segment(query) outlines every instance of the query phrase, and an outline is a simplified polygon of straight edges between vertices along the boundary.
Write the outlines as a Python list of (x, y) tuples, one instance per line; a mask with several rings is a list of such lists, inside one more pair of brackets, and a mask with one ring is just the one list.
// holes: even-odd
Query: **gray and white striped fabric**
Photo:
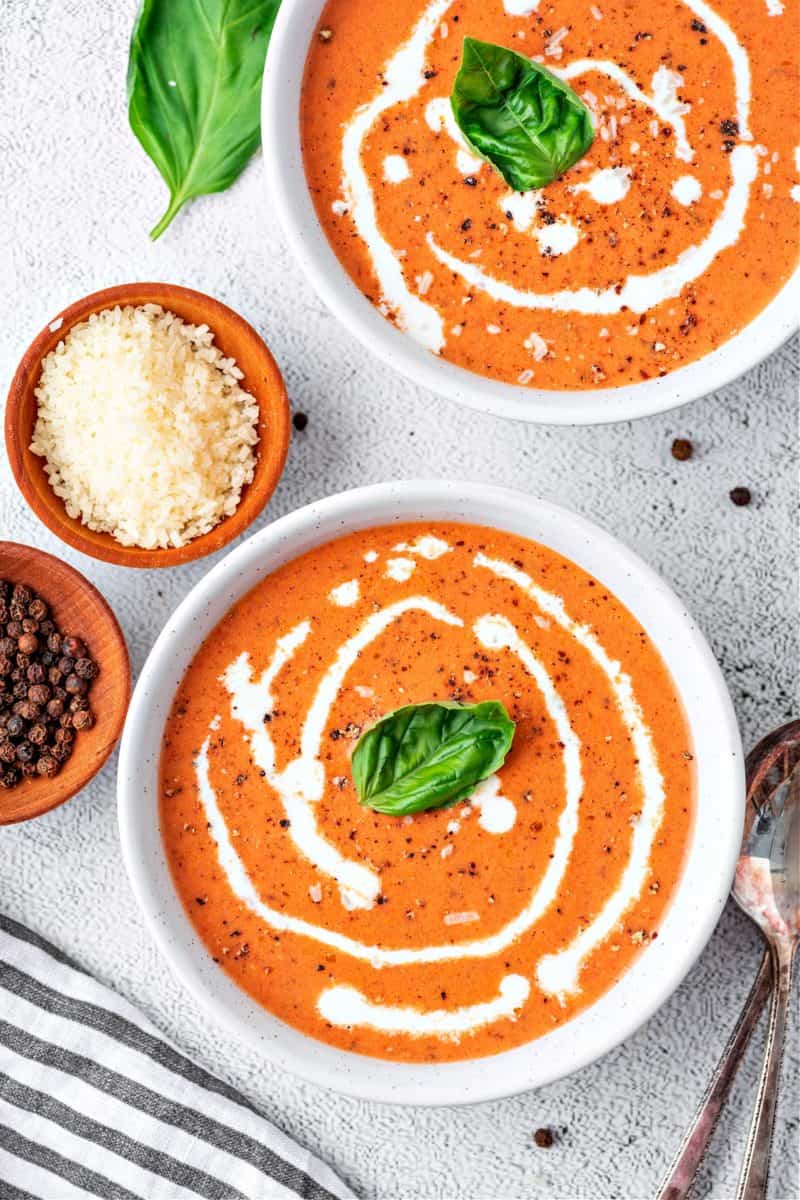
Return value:
[(89, 976), (40, 936), (0, 914), (0, 1200), (75, 1200), (89, 1196), (120, 1200), (297, 1200), (344, 1200), (353, 1196), (332, 1171), (259, 1115), (239, 1093), (179, 1053), (131, 1005)]

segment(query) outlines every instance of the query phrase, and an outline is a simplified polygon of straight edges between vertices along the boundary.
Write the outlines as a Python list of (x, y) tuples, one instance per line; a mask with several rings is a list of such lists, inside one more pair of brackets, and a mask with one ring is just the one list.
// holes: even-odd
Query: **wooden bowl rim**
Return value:
[[(9, 388), (5, 417), (5, 443), (13, 476), (28, 505), (46, 527), (68, 545), (93, 558), (116, 565), (139, 568), (161, 568), (193, 561), (222, 549), (242, 533), (263, 510), (277, 487), (288, 453), (291, 425), (287, 392), (280, 368), (263, 338), (239, 313), (212, 297), (195, 289), (159, 282), (146, 281), (123, 284), (98, 290), (69, 305), (44, 325), (23, 354)], [(94, 313), (111, 307), (157, 303), (194, 324), (206, 323), (217, 338), (220, 316), (224, 319), (232, 336), (226, 339), (225, 353), (239, 361), (235, 348), (248, 342), (263, 359), (269, 398), (259, 395), (263, 388), (245, 380), (263, 418), (266, 403), (269, 407), (270, 439), (260, 439), (255, 478), (244, 488), (235, 512), (218, 523), (213, 529), (178, 548), (148, 549), (121, 546), (110, 534), (94, 532), (90, 537), (80, 522), (69, 519), (60, 497), (55, 510), (43, 504), (29, 474), (27, 459), (31, 453), (18, 428), (23, 397), (34, 378), (37, 383), (43, 359), (71, 328)], [(181, 314), (181, 301), (194, 303), (202, 313), (202, 321)]]
[[(52, 792), (44, 792), (37, 798), (39, 780), (33, 781), (30, 804), (12, 817), (6, 816), (0, 804), (0, 826), (18, 824), (45, 814), (67, 802), (84, 789), (103, 767), (118, 743), (125, 723), (132, 693), (132, 674), (128, 646), (120, 624), (111, 606), (96, 586), (72, 565), (47, 552), (26, 544), (7, 540), (0, 540), (0, 556), (9, 551), (23, 550), (39, 559), (54, 562), (59, 571), (73, 578), (79, 590), (91, 596), (101, 613), (113, 640), (120, 648), (120, 658), (114, 669), (121, 673), (123, 701), (111, 716), (109, 734), (98, 755), (87, 763), (70, 786), (60, 793), (58, 787), (62, 776), (56, 775), (52, 781)], [(80, 764), (80, 744), (78, 740), (73, 757)], [(26, 786), (24, 781), (20, 786), (23, 790)]]

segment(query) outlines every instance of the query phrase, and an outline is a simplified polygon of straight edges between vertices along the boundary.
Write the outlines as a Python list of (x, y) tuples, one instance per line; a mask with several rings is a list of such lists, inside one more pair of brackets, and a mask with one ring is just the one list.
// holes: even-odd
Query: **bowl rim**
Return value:
[(391, 368), (418, 385), (475, 410), (517, 420), (554, 425), (592, 425), (642, 418), (683, 406), (734, 381), (778, 349), (800, 325), (800, 265), (766, 307), (752, 321), (710, 353), (664, 376), (615, 388), (576, 390), (545, 390), (499, 382), (466, 370), (430, 353), (383, 318), (351, 280), (337, 258), (318, 222), (305, 177), (299, 125), (299, 102), (308, 46), (325, 0), (283, 0), (273, 27), (263, 77), (261, 108), (262, 145), (268, 196), (293, 254), (321, 300), (357, 340)]
[[(173, 566), (199, 559), (220, 550), (241, 534), (261, 513), (275, 491), (286, 463), (291, 427), (288, 398), (281, 370), (261, 335), (238, 312), (213, 297), (198, 290), (158, 281), (135, 281), (98, 290), (76, 300), (45, 322), (22, 356), (9, 386), (4, 421), (6, 450), (13, 476), (20, 492), (38, 519), (64, 543), (95, 559), (115, 565), (145, 569)], [(80, 521), (69, 519), (59, 497), (56, 512), (44, 503), (31, 476), (29, 461), (32, 454), (20, 427), (23, 397), (39, 378), (42, 362), (69, 330), (94, 313), (118, 305), (155, 303), (173, 311), (185, 304), (195, 305), (217, 339), (219, 319), (223, 318), (238, 347), (248, 343), (263, 362), (263, 379), (249, 385), (263, 418), (263, 401), (256, 393), (266, 380), (270, 395), (270, 437), (259, 445), (255, 479), (243, 488), (237, 508), (209, 531), (180, 547), (149, 549), (121, 545), (109, 534), (89, 531)]]
[[(305, 506), (254, 534), (215, 565), (178, 606), (154, 645), (135, 690), (121, 746), (118, 776), (118, 814), (123, 857), (134, 893), (152, 937), (176, 976), (211, 1015), (275, 1064), (315, 1084), (364, 1099), (399, 1104), (456, 1105), (501, 1098), (552, 1082), (594, 1061), (627, 1038), (655, 1012), (681, 982), (705, 946), (726, 903), (740, 844), (744, 803), (744, 769), (738, 726), (722, 674), (699, 628), (664, 580), (621, 542), (581, 516), (518, 491), (469, 482), (412, 480), (360, 487)], [(192, 927), (174, 888), (158, 828), (157, 774), (162, 728), (175, 690), (198, 646), (234, 601), (283, 562), (351, 530), (412, 519), (452, 519), (505, 528), (551, 545), (605, 582), (641, 622), (643, 605), (658, 610), (659, 628), (643, 623), (660, 650), (681, 694), (694, 742), (698, 783), (697, 810), (686, 863), (657, 940), (650, 943), (620, 980), (593, 1005), (550, 1034), (499, 1055), (444, 1064), (400, 1064), (348, 1053), (303, 1035), (262, 1009), (216, 966)]]

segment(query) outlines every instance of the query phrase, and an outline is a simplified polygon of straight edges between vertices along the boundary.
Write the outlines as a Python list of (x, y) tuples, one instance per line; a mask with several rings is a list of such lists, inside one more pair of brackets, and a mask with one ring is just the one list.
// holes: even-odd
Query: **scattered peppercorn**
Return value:
[(750, 490), (746, 487), (734, 487), (729, 494), (730, 499), (735, 506), (740, 507), (746, 506), (750, 504), (752, 497)]
[(555, 1140), (554, 1135), (551, 1129), (542, 1127), (536, 1130), (533, 1136), (536, 1147), (548, 1149), (552, 1147)]
[(308, 416), (302, 412), (296, 412), (293, 416), (292, 421), (294, 428), (299, 432), (305, 430), (308, 424)]
[(671, 451), (673, 458), (679, 461), (687, 461), (693, 456), (693, 446), (692, 442), (684, 438), (677, 438), (672, 441)]
[(99, 669), (81, 638), (59, 632), (50, 616), (46, 602), (26, 586), (0, 579), (0, 765), (0, 787), (6, 789), (17, 786), (25, 778), (55, 776), (71, 755), (77, 731), (91, 728), (95, 721), (86, 695)]

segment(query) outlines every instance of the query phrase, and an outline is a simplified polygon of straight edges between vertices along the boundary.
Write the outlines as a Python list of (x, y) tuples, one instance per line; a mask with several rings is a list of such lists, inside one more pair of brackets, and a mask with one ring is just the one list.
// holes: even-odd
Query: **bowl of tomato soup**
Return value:
[[(164, 958), (202, 1006), (276, 1064), (324, 1086), (386, 1102), (448, 1104), (490, 1099), (542, 1085), (596, 1059), (644, 1022), (677, 986), (704, 946), (724, 906), (739, 845), (743, 804), (742, 759), (735, 718), (719, 669), (694, 622), (666, 584), (626, 548), (585, 519), (521, 493), (469, 483), (406, 482), (363, 488), (313, 504), (270, 525), (231, 553), (198, 584), (169, 620), (142, 672), (128, 717), (119, 766), (119, 820), (125, 861), (138, 902)], [(433, 805), (407, 793), (419, 765), (408, 748), (423, 729), (423, 788), (473, 755), (500, 710), (504, 752)], [(390, 761), (397, 770), (380, 803), (363, 779)], [(457, 726), (455, 755), (429, 723), (431, 710)]]
[[(393, 368), (445, 396), (498, 415), (549, 423), (594, 423), (644, 416), (685, 403), (733, 379), (776, 348), (795, 329), (800, 305), (800, 164), (795, 113), (800, 54), (790, 5), (691, 0), (646, 11), (619, 0), (591, 6), (577, 0), (405, 0), (379, 7), (364, 0), (286, 1), (276, 21), (265, 69), (262, 126), (270, 196), (289, 242), (317, 292), (349, 329)], [(453, 104), (466, 47), (478, 44), (508, 57), (503, 69), (544, 73), (548, 90), (567, 89), (590, 126), (591, 145), (558, 176), (539, 187), (501, 173), (474, 128), (457, 124)], [(495, 141), (510, 137), (506, 112), (483, 112), (487, 122), (507, 122)], [(543, 148), (554, 155), (558, 134)]]

